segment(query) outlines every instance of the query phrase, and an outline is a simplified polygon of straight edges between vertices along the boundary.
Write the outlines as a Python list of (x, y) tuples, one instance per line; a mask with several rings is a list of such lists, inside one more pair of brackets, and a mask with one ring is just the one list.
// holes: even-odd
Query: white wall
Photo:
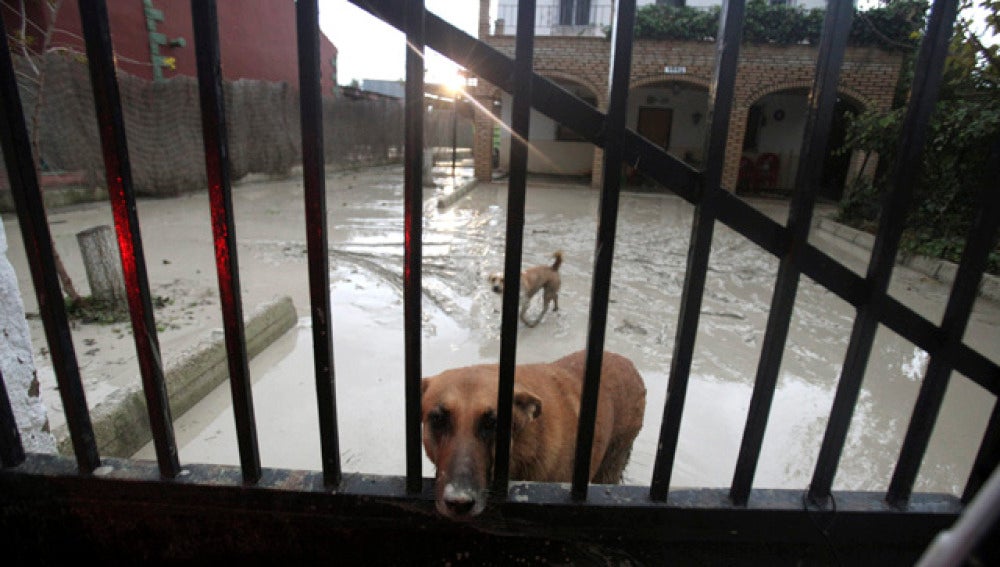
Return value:
[[(757, 150), (752, 155), (767, 152), (776, 153), (779, 157), (779, 170), (778, 187), (789, 187), (793, 185), (804, 133), (807, 110), (805, 94), (776, 93), (763, 97), (758, 103), (762, 109), (762, 125), (759, 130)], [(781, 120), (777, 120), (776, 115), (779, 111), (783, 116)]]
[[(592, 169), (594, 146), (588, 142), (560, 141), (555, 139), (557, 125), (553, 120), (533, 110), (530, 115), (528, 171), (534, 173), (569, 175), (588, 175)], [(511, 133), (504, 128), (501, 133), (499, 164), (502, 170), (509, 170), (510, 141)], [(504, 92), (502, 98), (501, 117), (505, 125), (510, 126), (512, 111), (512, 98)]]
[(7, 242), (2, 220), (0, 218), (0, 325), (4, 338), (0, 343), (0, 367), (25, 451), (39, 453), (57, 453), (55, 440), (49, 431), (46, 410), (39, 396), (30, 394), (38, 391), (30, 336), (16, 275), (7, 257)]
[[(690, 151), (695, 158), (699, 158), (703, 150), (703, 142), (706, 134), (707, 90), (695, 88), (676, 82), (657, 86), (641, 87), (630, 91), (628, 101), (627, 127), (636, 130), (639, 107), (669, 108), (674, 112), (668, 151), (677, 157), (682, 158)], [(696, 125), (693, 117), (696, 112), (701, 115)]]

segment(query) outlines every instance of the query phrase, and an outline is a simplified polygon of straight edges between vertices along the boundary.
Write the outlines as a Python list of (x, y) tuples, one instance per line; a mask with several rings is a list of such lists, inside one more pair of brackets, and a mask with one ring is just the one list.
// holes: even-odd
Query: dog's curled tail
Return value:
[(553, 270), (557, 271), (561, 265), (563, 260), (563, 253), (560, 249), (553, 254), (554, 261), (551, 267)]

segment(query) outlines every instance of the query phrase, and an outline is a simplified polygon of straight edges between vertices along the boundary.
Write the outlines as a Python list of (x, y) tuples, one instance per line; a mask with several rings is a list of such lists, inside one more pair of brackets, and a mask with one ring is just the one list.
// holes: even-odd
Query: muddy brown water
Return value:
[[(328, 181), (334, 352), (342, 463), (346, 472), (405, 474), (402, 267), (402, 170), (385, 167), (372, 176), (337, 176)], [(716, 230), (672, 483), (676, 486), (729, 486), (747, 414), (777, 268), (776, 259), (721, 224)], [(624, 192), (621, 201), (605, 346), (634, 360), (649, 389), (645, 421), (626, 471), (626, 483), (649, 484), (675, 336), (693, 208), (673, 195)], [(455, 366), (498, 361), (501, 299), (486, 286), (486, 275), (503, 267), (506, 184), (482, 184), (451, 208), (439, 211), (430, 200), (425, 208), (424, 231), (422, 362), (424, 376)], [(803, 277), (754, 484), (757, 488), (804, 488), (810, 480), (853, 323), (854, 309), (831, 293)], [(524, 264), (547, 263), (553, 250), (564, 251), (559, 313), (548, 313), (540, 325), (518, 330), (518, 362), (547, 361), (585, 347), (599, 194), (587, 186), (532, 182), (527, 195)], [(928, 358), (922, 351), (884, 328), (879, 330), (835, 483), (837, 489), (883, 490), (887, 486)], [(317, 470), (321, 469), (309, 320), (302, 316), (299, 326), (251, 361), (258, 435), (263, 466)], [(245, 304), (283, 293), (292, 294), (300, 315), (308, 312), (301, 183), (288, 181), (241, 185), (234, 198)], [(958, 374), (952, 380), (916, 489), (961, 493), (995, 398)], [(181, 462), (239, 464), (228, 385), (224, 384), (176, 422)], [(894, 276), (891, 293), (922, 314), (938, 322), (948, 291), (945, 285), (901, 267)], [(967, 343), (993, 357), (1000, 335), (1000, 309), (981, 300), (966, 333)], [(811, 241), (860, 273), (868, 253), (817, 231)], [(159, 206), (175, 219), (191, 206), (191, 219), (202, 217), (203, 198), (183, 198), (144, 205), (154, 220)], [(214, 278), (210, 249), (190, 255), (186, 262)], [(763, 201), (754, 203), (773, 217), (783, 219), (783, 204)], [(153, 458), (152, 446), (137, 452), (136, 458)], [(169, 229), (184, 234), (187, 219)], [(434, 474), (425, 458), (424, 475)]]

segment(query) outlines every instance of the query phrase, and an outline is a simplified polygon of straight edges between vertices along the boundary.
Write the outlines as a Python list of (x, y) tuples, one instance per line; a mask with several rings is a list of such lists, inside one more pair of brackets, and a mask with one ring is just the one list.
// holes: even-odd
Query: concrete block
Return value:
[[(174, 419), (185, 413), (216, 387), (228, 379), (228, 360), (223, 332), (213, 332), (209, 340), (179, 355), (165, 366), (164, 373), (172, 415)], [(107, 457), (129, 458), (152, 439), (143, 391), (137, 384), (113, 393), (90, 411), (92, 423), (100, 454)], [(284, 296), (272, 302), (259, 306), (244, 324), (248, 356), (252, 358), (297, 324), (298, 317), (291, 298)], [(64, 425), (54, 430), (60, 453), (72, 456), (73, 450), (67, 427)]]

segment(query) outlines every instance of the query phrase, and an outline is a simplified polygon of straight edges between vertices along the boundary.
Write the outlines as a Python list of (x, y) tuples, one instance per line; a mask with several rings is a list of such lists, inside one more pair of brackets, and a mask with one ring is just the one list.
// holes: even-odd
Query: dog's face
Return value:
[[(489, 483), (493, 472), (498, 376), (497, 366), (474, 366), (446, 371), (422, 381), (422, 414), (424, 447), (428, 457), (436, 466), (435, 498), (437, 510), (443, 515), (453, 519), (466, 520), (481, 513), (487, 501)], [(530, 422), (541, 414), (541, 401), (534, 395), (515, 386), (512, 439)]]
[(493, 292), (499, 294), (503, 294), (504, 284), (504, 278), (503, 274), (499, 273), (493, 273), (488, 276), (488, 281)]

